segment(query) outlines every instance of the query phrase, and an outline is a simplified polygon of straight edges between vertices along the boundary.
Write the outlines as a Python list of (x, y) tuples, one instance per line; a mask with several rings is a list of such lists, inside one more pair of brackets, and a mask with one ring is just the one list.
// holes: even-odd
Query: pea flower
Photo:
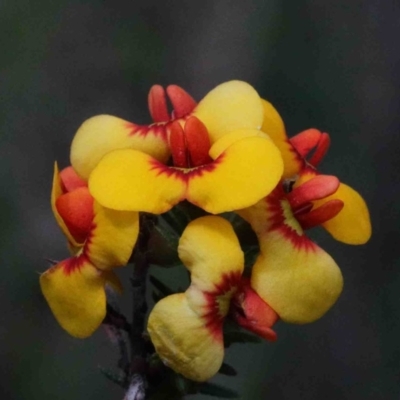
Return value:
[[(71, 147), (71, 162), (79, 175), (88, 179), (90, 192), (99, 203), (111, 209), (129, 211), (143, 211), (157, 214), (166, 212), (179, 202), (185, 199), (211, 213), (220, 213), (252, 205), (266, 195), (275, 187), (281, 176), (283, 165), (280, 153), (275, 145), (259, 130), (263, 117), (260, 99), (256, 91), (245, 82), (231, 81), (220, 85), (210, 92), (198, 105), (175, 85), (166, 89), (174, 108), (173, 117), (169, 118), (163, 89), (157, 86), (150, 91), (149, 107), (155, 123), (147, 127), (140, 127), (109, 116), (100, 116), (88, 121), (78, 130)], [(269, 171), (261, 180), (260, 171)], [(172, 158), (172, 165), (166, 163), (170, 154)]]
[[(294, 323), (307, 323), (318, 319), (330, 309), (342, 291), (343, 279), (339, 268), (333, 259), (322, 248), (305, 236), (305, 230), (321, 224), (337, 240), (350, 244), (361, 244), (366, 242), (372, 233), (367, 205), (359, 194), (333, 176), (319, 174), (315, 168), (329, 147), (330, 136), (315, 129), (306, 130), (289, 141), (286, 135), (283, 123), (279, 115), (269, 102), (263, 101), (265, 117), (262, 129), (266, 131), (281, 151), (284, 161), (284, 180), (280, 182), (273, 192), (255, 205), (239, 212), (242, 217), (249, 222), (258, 237), (260, 248), (260, 254), (253, 268), (251, 279), (251, 286), (278, 314), (283, 321)], [(309, 160), (304, 159), (314, 147), (315, 151)]]
[(53, 212), (60, 227), (67, 238), (73, 256), (56, 264), (41, 275), (40, 283), (43, 294), (59, 324), (72, 336), (83, 338), (91, 335), (98, 327), (104, 319), (106, 312), (106, 304), (105, 285), (110, 284), (118, 290), (121, 286), (119, 280), (112, 270), (116, 267), (127, 263), (137, 238), (139, 226), (138, 221), (138, 213), (116, 211), (105, 208), (96, 202), (90, 194), (85, 181), (78, 177), (72, 167), (68, 167), (59, 173), (56, 163), (54, 174), (51, 201)]
[[(316, 168), (329, 148), (330, 138), (327, 133), (323, 133), (315, 129), (307, 129), (289, 140), (286, 134), (284, 124), (279, 114), (271, 104), (262, 99), (264, 110), (264, 118), (262, 130), (267, 133), (280, 150), (284, 161), (283, 179), (294, 179), (294, 186), (299, 185), (315, 177), (318, 173)], [(343, 208), (337, 215), (320, 222), (323, 227), (337, 240), (349, 244), (365, 244), (371, 236), (371, 227), (368, 209), (360, 194), (341, 181), (339, 186), (333, 194), (315, 202), (314, 208), (332, 200), (339, 200), (343, 202)], [(313, 155), (307, 161), (306, 156), (313, 150)]]
[(223, 330), (223, 319), (230, 313), (239, 324), (269, 340), (276, 340), (276, 334), (271, 328), (278, 318), (274, 310), (257, 295), (242, 276), (244, 265), (244, 256), (232, 227), (225, 219), (215, 216), (205, 216), (190, 222), (181, 236), (178, 249), (179, 257), (190, 272), (192, 281), (186, 292), (167, 296), (157, 303), (150, 314), (148, 322), (148, 331), (158, 354), (165, 364), (190, 379), (197, 381), (205, 381), (217, 373), (221, 366), (224, 355)]

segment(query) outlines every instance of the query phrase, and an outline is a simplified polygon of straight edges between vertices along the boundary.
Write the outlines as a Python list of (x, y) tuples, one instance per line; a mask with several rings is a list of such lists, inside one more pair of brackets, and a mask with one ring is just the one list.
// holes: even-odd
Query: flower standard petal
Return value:
[(84, 251), (87, 256), (96, 267), (103, 270), (107, 270), (124, 265), (128, 262), (137, 239), (139, 230), (139, 215), (137, 212), (119, 211), (108, 209), (95, 202), (94, 207), (94, 218), (91, 233), (89, 238), (85, 244)]
[(251, 280), (251, 285), (261, 298), (269, 304), (278, 314), (283, 321), (302, 324), (312, 322), (327, 312), (335, 302), (342, 291), (343, 279), (340, 270), (334, 260), (323, 250), (305, 236), (294, 231), (282, 230), (277, 229), (259, 237), (261, 252), (253, 268)]
[(166, 138), (165, 124), (157, 124), (146, 126), (137, 125), (116, 117), (108, 115), (99, 115), (86, 120), (81, 126), (76, 133), (71, 146), (71, 163), (76, 172), (83, 178), (87, 180), (91, 172), (105, 154), (116, 149), (120, 149), (131, 148), (142, 151), (161, 161), (167, 161), (169, 154)]
[(187, 185), (185, 176), (181, 171), (165, 166), (150, 156), (139, 151), (128, 149), (111, 151), (104, 157), (93, 171), (89, 180), (89, 189), (94, 198), (103, 206), (111, 209), (125, 211), (141, 211), (159, 214), (167, 211), (175, 204), (184, 199)]
[(203, 318), (196, 312), (192, 309), (184, 293), (170, 295), (158, 302), (150, 314), (148, 324), (148, 331), (158, 354), (165, 364), (186, 377), (195, 381), (206, 381), (217, 373), (222, 364), (224, 352), (224, 348), (222, 338), (222, 330), (220, 335), (213, 335), (207, 327)]
[(42, 274), (40, 278), (40, 283), (42, 292), (59, 324), (71, 335), (80, 338), (84, 338), (90, 336), (98, 327), (104, 319), (106, 312), (106, 298), (104, 289), (105, 279), (101, 271), (95, 268), (91, 262), (84, 256), (69, 258), (54, 266)]
[(359, 193), (347, 185), (341, 183), (337, 191), (332, 195), (322, 200), (314, 202), (316, 206), (326, 203), (328, 201), (337, 199), (343, 201), (344, 205), (343, 209), (333, 218), (323, 223), (322, 225), (335, 239), (348, 244), (358, 245), (366, 243), (370, 238), (372, 229), (367, 205)]
[(263, 118), (263, 111), (258, 94), (252, 86), (242, 81), (229, 81), (218, 86), (208, 93), (200, 102), (192, 113), (201, 120), (207, 127), (210, 137), (212, 143), (219, 139), (223, 135), (238, 129), (260, 129)]
[(261, 130), (267, 134), (268, 134), (280, 151), (284, 162), (284, 167), (283, 178), (289, 178), (295, 176), (301, 169), (304, 165), (304, 161), (300, 155), (293, 146), (288, 139), (283, 121), (277, 111), (271, 104), (262, 98), (262, 104), (264, 112), (264, 118)]
[(219, 139), (225, 143), (222, 147), (218, 140), (209, 151), (214, 162), (201, 168), (193, 170), (188, 173), (188, 186), (187, 199), (207, 211), (214, 214), (240, 209), (250, 206), (271, 192), (279, 180), (283, 170), (283, 165), (280, 152), (270, 140), (260, 136), (251, 136), (239, 139), (232, 143), (228, 140), (231, 135), (235, 138), (239, 132), (233, 132)]

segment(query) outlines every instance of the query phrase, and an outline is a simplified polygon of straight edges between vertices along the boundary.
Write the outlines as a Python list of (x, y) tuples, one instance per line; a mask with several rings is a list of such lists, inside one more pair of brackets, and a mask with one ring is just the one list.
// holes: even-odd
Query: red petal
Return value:
[(241, 286), (234, 296), (232, 303), (231, 314), (238, 324), (247, 329), (270, 341), (275, 341), (277, 337), (276, 333), (270, 328), (276, 323), (279, 318), (278, 314), (251, 288), (249, 280), (243, 278)]
[(56, 203), (57, 210), (68, 228), (71, 234), (78, 243), (83, 243), (86, 239), (90, 230), (93, 219), (93, 198), (86, 187), (82, 187), (68, 193), (64, 194), (57, 198)]
[(316, 226), (320, 225), (325, 222), (333, 218), (343, 209), (344, 205), (343, 201), (335, 199), (328, 201), (319, 207), (313, 210), (306, 214), (297, 215), (296, 217), (303, 229), (309, 229)]
[(174, 112), (174, 118), (181, 118), (185, 116), (193, 111), (197, 104), (195, 100), (182, 88), (176, 85), (169, 85), (167, 88), (167, 93), (171, 102), (173, 106)]
[(186, 141), (184, 131), (178, 121), (175, 121), (168, 125), (169, 140), (170, 150), (172, 155), (174, 166), (181, 168), (188, 168), (188, 157), (186, 145)]
[(324, 157), (328, 150), (330, 146), (330, 142), (331, 142), (329, 134), (325, 133), (322, 133), (316, 149), (314, 153), (310, 159), (307, 161), (315, 167), (319, 164)]
[(312, 149), (317, 145), (319, 141), (321, 136), (321, 132), (319, 130), (312, 128), (306, 130), (299, 133), (290, 139), (290, 142), (301, 155), (304, 159)]
[(197, 118), (193, 116), (186, 121), (184, 130), (185, 132), (186, 141), (190, 159), (190, 166), (199, 166), (207, 164), (212, 162), (209, 152), (211, 145), (207, 129), (203, 123)]
[(69, 166), (60, 171), (60, 176), (64, 192), (70, 192), (78, 188), (83, 187), (87, 187), (87, 182), (78, 176), (72, 166)]
[(292, 208), (295, 209), (304, 204), (308, 202), (324, 198), (336, 192), (340, 184), (340, 182), (338, 178), (334, 176), (324, 175), (318, 175), (304, 183), (299, 186), (294, 188), (287, 196)]
[(170, 117), (168, 113), (165, 91), (163, 87), (159, 85), (153, 85), (149, 92), (148, 99), (148, 105), (151, 116), (154, 122), (166, 122), (170, 120)]

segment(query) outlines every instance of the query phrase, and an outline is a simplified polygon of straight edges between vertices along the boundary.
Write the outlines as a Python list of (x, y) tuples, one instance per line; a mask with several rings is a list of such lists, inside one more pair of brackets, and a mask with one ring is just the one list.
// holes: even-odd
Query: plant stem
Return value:
[(147, 256), (150, 226), (151, 223), (145, 215), (141, 215), (141, 228), (135, 251), (133, 255), (133, 274), (131, 279), (132, 293), (132, 316), (129, 335), (130, 339), (131, 348), (130, 371), (129, 386), (124, 400), (144, 400), (147, 383), (146, 375), (147, 369), (147, 355), (146, 350), (147, 344), (144, 338), (143, 334), (145, 330), (145, 322), (147, 309), (146, 294), (146, 284), (149, 265)]

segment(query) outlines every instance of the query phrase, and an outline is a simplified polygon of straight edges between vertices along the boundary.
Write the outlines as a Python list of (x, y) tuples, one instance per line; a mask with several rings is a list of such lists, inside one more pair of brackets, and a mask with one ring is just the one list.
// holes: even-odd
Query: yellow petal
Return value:
[[(207, 211), (214, 214), (245, 208), (252, 205), (271, 192), (280, 179), (283, 169), (282, 159), (279, 151), (275, 145), (269, 140), (259, 136), (251, 136), (238, 140), (231, 144), (227, 137), (231, 135), (235, 137), (236, 131), (220, 139), (229, 145), (224, 149), (217, 141), (210, 151), (210, 155), (215, 159), (214, 163), (201, 170), (188, 174), (189, 180), (187, 199)], [(214, 146), (218, 149), (219, 153), (215, 150)]]
[(315, 202), (316, 207), (323, 203), (332, 199), (338, 199), (344, 201), (344, 206), (337, 216), (322, 224), (327, 231), (337, 240), (349, 244), (357, 245), (366, 243), (370, 238), (372, 230), (368, 208), (365, 202), (358, 192), (345, 184), (341, 183), (337, 191), (332, 195), (322, 200)]
[(165, 364), (174, 370), (189, 379), (196, 381), (206, 381), (218, 372), (223, 361), (224, 351), (222, 336), (222, 330), (220, 335), (213, 335), (205, 325), (203, 318), (193, 311), (188, 303), (185, 293), (171, 295), (158, 302), (150, 314), (148, 324), (148, 332), (158, 354)]
[(304, 165), (304, 161), (302, 158), (291, 144), (287, 137), (284, 124), (279, 114), (272, 104), (263, 99), (262, 102), (264, 113), (264, 120), (261, 128), (263, 132), (267, 133), (281, 152), (284, 163), (284, 169), (283, 178), (289, 178), (296, 175)]
[(122, 119), (108, 115), (100, 115), (91, 118), (85, 121), (78, 130), (72, 142), (70, 155), (71, 163), (76, 172), (83, 178), (87, 180), (91, 172), (105, 154), (111, 151), (118, 149), (130, 148), (142, 151), (161, 161), (166, 161), (169, 156), (169, 152), (166, 139), (165, 125), (161, 124), (157, 125), (141, 126), (130, 123)]
[(113, 151), (105, 156), (93, 171), (89, 180), (89, 189), (94, 198), (105, 207), (122, 211), (142, 211), (157, 214), (165, 212), (184, 198), (186, 190), (186, 180), (182, 172), (165, 166), (146, 154), (135, 150), (127, 149)]
[(230, 223), (221, 217), (213, 216), (206, 216), (197, 219), (189, 223), (182, 235), (179, 242), (178, 251), (179, 257), (191, 273), (191, 279), (192, 283), (202, 290), (211, 292), (215, 290), (216, 285), (220, 285), (225, 277), (231, 275), (240, 277), (243, 271), (244, 265), (244, 256), (235, 233)]
[(329, 310), (336, 301), (342, 290), (343, 280), (340, 270), (334, 260), (323, 250), (307, 238), (308, 237), (286, 230), (274, 230), (264, 235), (259, 237), (261, 253), (253, 268), (251, 279), (251, 285), (261, 298), (271, 306), (285, 322), (302, 324), (312, 322), (319, 318)]
[(212, 143), (225, 134), (240, 129), (260, 129), (263, 118), (263, 110), (261, 105), (259, 96), (253, 87), (246, 83), (241, 81), (229, 81), (218, 86), (207, 94), (194, 110), (193, 115), (197, 116), (207, 127), (210, 137)]
[(75, 337), (82, 338), (88, 337), (97, 329), (104, 319), (106, 312), (105, 279), (100, 271), (95, 268), (84, 256), (67, 259), (51, 268), (41, 275), (40, 282), (42, 292), (59, 324), (71, 335)]
[(57, 222), (64, 234), (67, 238), (71, 246), (71, 249), (76, 248), (80, 248), (83, 244), (77, 242), (70, 232), (67, 226), (63, 220), (57, 209), (56, 204), (57, 199), (63, 194), (61, 180), (58, 167), (57, 162), (55, 162), (54, 167), (53, 181), (52, 185), (51, 200), (51, 205), (53, 213)]
[(139, 228), (139, 215), (137, 212), (119, 211), (108, 209), (95, 202), (94, 205), (94, 223), (90, 238), (86, 243), (84, 252), (95, 266), (100, 269), (105, 270), (120, 266), (126, 265), (131, 255), (138, 236)]

